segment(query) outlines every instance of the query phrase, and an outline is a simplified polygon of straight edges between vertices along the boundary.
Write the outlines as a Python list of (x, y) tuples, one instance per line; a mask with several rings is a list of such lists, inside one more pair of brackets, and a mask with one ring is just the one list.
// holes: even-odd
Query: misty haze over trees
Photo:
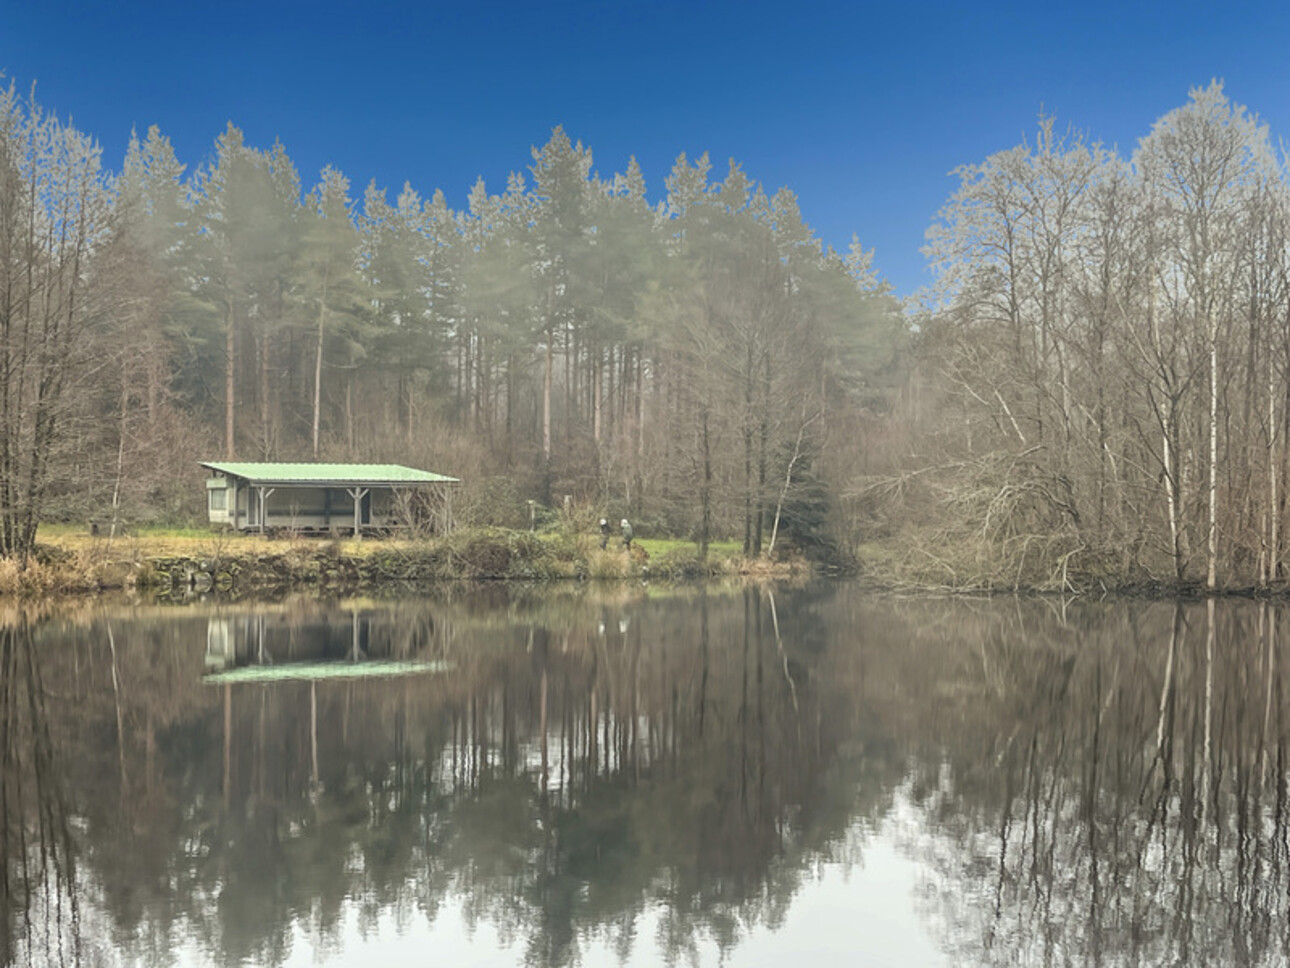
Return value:
[(519, 524), (528, 499), (551, 506), (568, 494), (666, 533), (741, 537), (750, 553), (771, 547), (778, 529), (809, 541), (826, 541), (824, 478), (847, 475), (853, 423), (886, 406), (877, 384), (891, 377), (906, 327), (860, 248), (839, 256), (814, 239), (788, 190), (769, 195), (734, 162), (717, 182), (707, 158), (676, 160), (660, 203), (650, 206), (639, 167), (607, 177), (593, 171), (591, 152), (558, 129), (497, 195), (477, 182), (463, 212), (450, 209), (441, 190), (426, 199), (406, 184), (394, 199), (373, 183), (358, 198), (346, 176), (329, 167), (306, 186), (282, 145), (253, 148), (232, 124), (215, 141), (213, 159), (190, 174), (157, 128), (132, 138), (119, 175), (103, 170), (94, 144), (9, 87), (1, 104), (0, 183), (3, 187), (0, 319), (7, 347), (0, 447), (6, 553), (26, 553), (41, 514), (84, 518), (103, 509), (175, 519), (200, 511), (199, 458), (397, 460), (450, 473), (469, 482), (466, 513), (484, 523)]
[(199, 516), (198, 458), (398, 460), (462, 477), (467, 523), (524, 524), (527, 500), (620, 512), (654, 533), (739, 539), (749, 554), (771, 551), (777, 538), (799, 547), (856, 550), (893, 578), (957, 586), (1075, 586), (1158, 580), (1244, 585), (1279, 582), (1285, 550), (1286, 439), (1290, 423), (1290, 181), (1266, 127), (1213, 83), (1157, 122), (1129, 156), (1042, 117), (1035, 139), (958, 170), (959, 185), (930, 229), (927, 250), (937, 281), (904, 315), (858, 242), (843, 256), (815, 239), (788, 189), (769, 194), (733, 161), (724, 176), (682, 154), (652, 202), (634, 160), (622, 174), (598, 174), (590, 151), (558, 129), (499, 193), (477, 182), (460, 212), (438, 191), (358, 189), (332, 167), (306, 182), (281, 145), (254, 147), (230, 124), (206, 163), (190, 171), (157, 128), (132, 139), (118, 174), (103, 168), (94, 142), (8, 89), (0, 103), (0, 552), (25, 555), (42, 516), (83, 520), (108, 508), (130, 519)]

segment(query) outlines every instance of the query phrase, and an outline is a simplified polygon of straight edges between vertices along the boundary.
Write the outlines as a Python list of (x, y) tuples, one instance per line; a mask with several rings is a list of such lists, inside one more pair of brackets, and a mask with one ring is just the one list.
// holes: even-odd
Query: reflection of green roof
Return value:
[(361, 662), (338, 661), (289, 663), (277, 666), (247, 666), (202, 676), (202, 682), (206, 684), (229, 684), (243, 682), (258, 682), (306, 680), (373, 678), (383, 678), (448, 671), (452, 666), (445, 661), (369, 660)]
[(240, 478), (255, 484), (366, 485), (411, 485), (435, 483), (456, 483), (458, 479), (397, 464), (372, 464), (249, 462), (201, 462), (201, 466), (222, 474)]

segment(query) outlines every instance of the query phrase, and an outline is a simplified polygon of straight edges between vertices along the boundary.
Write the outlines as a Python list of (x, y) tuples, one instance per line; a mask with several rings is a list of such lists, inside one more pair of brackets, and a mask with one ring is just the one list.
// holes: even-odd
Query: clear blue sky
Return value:
[(919, 251), (928, 225), (955, 185), (950, 170), (1013, 145), (1032, 132), (1040, 109), (1128, 153), (1157, 117), (1186, 101), (1189, 89), (1223, 77), (1229, 96), (1262, 115), (1276, 138), (1290, 137), (1290, 6), (1269, 2), (932, 4), (797, 2), (692, 2), (355, 3), (284, 0), (143, 3), (0, 0), (0, 69), (24, 90), (34, 79), (40, 102), (101, 140), (109, 166), (118, 169), (131, 128), (159, 125), (190, 170), (210, 158), (214, 139), (231, 119), (257, 147), (281, 139), (308, 186), (328, 162), (348, 174), (358, 195), (372, 178), (393, 196), (406, 180), (425, 196), (440, 187), (457, 208), (479, 175), (497, 192), (558, 123), (592, 149), (601, 174), (622, 170), (636, 154), (655, 201), (676, 155), (710, 153), (718, 178), (732, 156), (771, 191), (784, 185), (796, 192), (807, 221), (827, 243), (844, 250), (854, 232), (876, 255), (876, 266), (903, 296), (929, 280)]

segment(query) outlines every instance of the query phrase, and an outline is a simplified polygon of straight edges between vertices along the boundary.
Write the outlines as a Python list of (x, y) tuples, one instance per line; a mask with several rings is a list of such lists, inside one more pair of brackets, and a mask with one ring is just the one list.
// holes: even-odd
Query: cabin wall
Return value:
[[(304, 530), (352, 529), (354, 522), (354, 501), (345, 487), (294, 487), (276, 486), (267, 498), (265, 527), (272, 529)], [(213, 524), (233, 526), (236, 505), (236, 527), (240, 530), (256, 530), (261, 528), (259, 490), (242, 482), (229, 481), (227, 487), (218, 487), (213, 479), (208, 484), (208, 520)], [(371, 488), (361, 507), (361, 525), (365, 527), (391, 527), (397, 525), (395, 493), (392, 488)]]
[[(212, 524), (232, 524), (233, 512), (234, 483), (221, 478), (212, 478), (207, 480), (208, 521)], [(238, 501), (241, 517), (245, 517), (245, 488), (239, 488)]]

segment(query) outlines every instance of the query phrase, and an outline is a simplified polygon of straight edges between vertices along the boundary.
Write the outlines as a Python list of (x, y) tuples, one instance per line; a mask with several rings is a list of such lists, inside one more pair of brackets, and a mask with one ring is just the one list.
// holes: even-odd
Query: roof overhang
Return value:
[(460, 482), (457, 478), (395, 464), (347, 464), (327, 463), (231, 462), (199, 462), (200, 465), (217, 474), (242, 480), (254, 486), (297, 487), (366, 487), (409, 488), (435, 484), (455, 484)]

